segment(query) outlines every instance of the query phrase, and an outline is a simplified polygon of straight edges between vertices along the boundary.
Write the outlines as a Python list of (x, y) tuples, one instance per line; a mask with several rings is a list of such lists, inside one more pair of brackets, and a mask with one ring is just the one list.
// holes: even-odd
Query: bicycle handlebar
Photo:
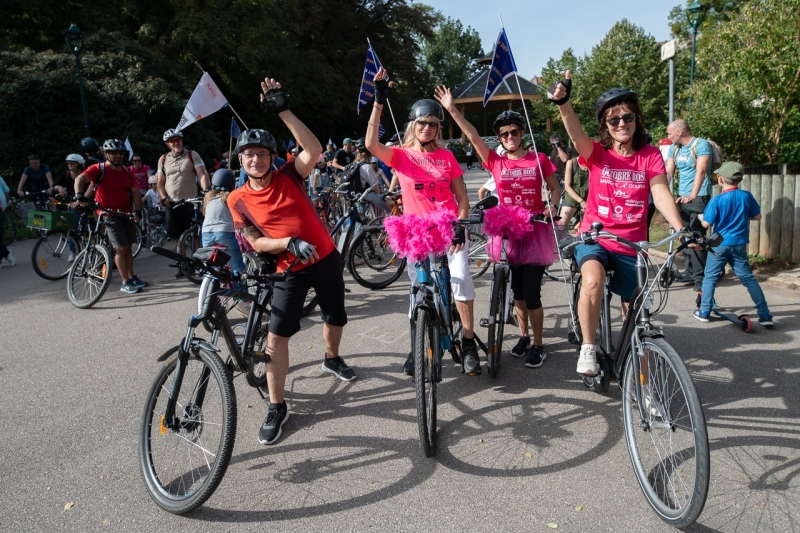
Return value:
[(595, 244), (600, 239), (614, 240), (630, 248), (639, 253), (651, 248), (656, 248), (667, 244), (677, 239), (682, 239), (682, 244), (672, 252), (676, 254), (692, 244), (696, 244), (704, 248), (712, 247), (713, 243), (703, 235), (691, 232), (687, 230), (683, 229), (672, 234), (657, 242), (642, 241), (635, 243), (604, 230), (602, 223), (596, 222), (592, 224), (592, 230), (584, 232), (577, 236), (570, 236), (565, 237), (559, 241), (558, 245), (562, 252), (570, 249), (580, 244)]

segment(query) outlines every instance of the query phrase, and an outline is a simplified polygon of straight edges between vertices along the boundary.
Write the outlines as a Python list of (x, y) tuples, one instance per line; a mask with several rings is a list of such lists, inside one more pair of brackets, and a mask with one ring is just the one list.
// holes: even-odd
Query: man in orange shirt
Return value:
[(262, 104), (280, 117), (303, 150), (295, 159), (277, 170), (271, 170), (277, 147), (274, 137), (267, 131), (259, 129), (246, 130), (238, 137), (236, 149), (243, 169), (249, 178), (246, 184), (231, 192), (226, 200), (237, 228), (257, 251), (278, 255), (278, 271), (287, 272), (285, 281), (277, 283), (273, 298), (267, 345), (271, 359), (267, 365), (267, 379), (270, 397), (266, 418), (259, 432), (259, 443), (272, 445), (281, 436), (281, 427), (288, 418), (288, 408), (284, 400), (285, 379), (288, 372), (289, 340), (300, 328), (301, 311), (309, 288), (314, 287), (324, 322), (323, 332), (326, 348), (322, 369), (347, 382), (357, 377), (339, 356), (339, 345), (347, 317), (344, 305), (344, 282), (342, 276), (342, 259), (316, 212), (306, 192), (304, 181), (315, 165), (323, 149), (312, 132), (290, 111), (286, 96), (274, 79), (266, 78), (262, 84)]

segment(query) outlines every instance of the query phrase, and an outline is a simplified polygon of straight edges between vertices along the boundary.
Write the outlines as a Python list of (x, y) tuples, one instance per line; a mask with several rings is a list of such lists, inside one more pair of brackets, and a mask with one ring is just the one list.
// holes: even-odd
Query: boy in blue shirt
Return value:
[(773, 320), (762, 290), (749, 265), (747, 254), (747, 245), (749, 241), (749, 220), (761, 220), (760, 207), (750, 192), (738, 189), (738, 185), (743, 178), (744, 168), (738, 163), (729, 161), (721, 165), (715, 172), (719, 184), (722, 188), (722, 192), (708, 203), (700, 219), (705, 228), (714, 225), (715, 231), (724, 237), (722, 244), (715, 249), (715, 254), (709, 254), (706, 263), (702, 289), (700, 309), (694, 311), (693, 316), (702, 322), (708, 322), (715, 288), (726, 264), (730, 263), (736, 275), (748, 291), (757, 309), (759, 316), (758, 323), (763, 326), (773, 326)]

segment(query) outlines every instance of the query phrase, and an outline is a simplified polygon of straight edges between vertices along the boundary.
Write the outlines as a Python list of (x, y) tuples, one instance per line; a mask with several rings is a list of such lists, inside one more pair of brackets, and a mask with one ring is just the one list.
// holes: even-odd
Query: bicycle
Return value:
[(150, 249), (156, 246), (161, 246), (167, 239), (164, 214), (154, 209), (142, 208), (142, 216), (139, 227), (140, 232), (138, 242), (138, 247), (142, 247)]
[[(157, 360), (164, 363), (155, 378), (146, 399), (140, 427), (139, 452), (140, 468), (147, 491), (159, 507), (173, 514), (185, 514), (201, 506), (213, 493), (221, 481), (229, 464), (235, 440), (237, 421), (237, 403), (232, 379), (243, 374), (248, 384), (258, 390), (263, 400), (267, 385), (265, 364), (271, 359), (265, 350), (274, 283), (285, 278), (286, 273), (276, 274), (277, 259), (273, 256), (258, 254), (261, 262), (258, 272), (245, 276), (257, 287), (255, 296), (220, 287), (233, 281), (232, 273), (221, 268), (231, 257), (216, 248), (201, 248), (190, 259), (168, 249), (153, 247), (153, 252), (178, 262), (181, 268), (211, 275), (210, 285), (201, 312), (189, 319), (187, 332), (181, 343), (161, 355)], [(243, 335), (234, 332), (221, 299), (231, 295), (252, 302)], [(211, 324), (211, 339), (207, 341), (196, 336), (196, 329), (203, 321)], [(217, 342), (221, 333), (229, 354), (224, 362)]]
[[(170, 205), (170, 208), (176, 208), (183, 205), (191, 203), (193, 206), (193, 216), (192, 225), (180, 235), (178, 240), (177, 251), (185, 257), (191, 257), (200, 248), (202, 240), (201, 237), (203, 221), (202, 209), (203, 197), (200, 196), (195, 198), (181, 200)], [(187, 271), (183, 273), (188, 280), (196, 284), (200, 284), (203, 278), (202, 274), (194, 271)]]
[(54, 208), (46, 213), (36, 210), (31, 218), (32, 224), (28, 226), (38, 237), (32, 249), (31, 256), (31, 261), (34, 272), (44, 279), (53, 281), (65, 278), (68, 274), (75, 256), (84, 248), (84, 242), (79, 232), (74, 230), (72, 221), (73, 214), (63, 210), (58, 210), (59, 206), (67, 206), (71, 203), (56, 196), (49, 200), (47, 206)]
[[(649, 274), (648, 264), (651, 260), (645, 250), (664, 245), (682, 236), (685, 241), (672, 252), (671, 258), (689, 245), (714, 246), (704, 238), (684, 231), (677, 232), (656, 243), (644, 242), (634, 243), (603, 230), (603, 225), (595, 221), (590, 231), (563, 239), (559, 246), (567, 253), (579, 243), (592, 244), (603, 238), (613, 240), (636, 251), (637, 287), (633, 293), (616, 350), (611, 343), (610, 319), (610, 291), (606, 282), (601, 309), (599, 349), (597, 355), (601, 373), (593, 378), (584, 378), (592, 381), (593, 390), (600, 392), (607, 390), (609, 380), (615, 376), (622, 392), (623, 424), (629, 454), (637, 480), (649, 505), (662, 520), (676, 527), (685, 527), (693, 523), (703, 510), (709, 486), (710, 462), (707, 428), (701, 403), (693, 382), (681, 358), (665, 339), (662, 327), (653, 325), (650, 318), (665, 308), (668, 292), (661, 296), (659, 304), (654, 311), (654, 291), (665, 268), (669, 268), (669, 260), (660, 266), (652, 280)], [(577, 306), (571, 309), (574, 323)]]
[(133, 213), (118, 210), (104, 209), (99, 205), (80, 207), (81, 218), (88, 216), (87, 211), (95, 209), (99, 211), (94, 228), (88, 225), (89, 233), (83, 248), (76, 256), (68, 272), (67, 290), (70, 301), (74, 306), (83, 309), (91, 307), (101, 299), (110, 284), (112, 272), (114, 265), (111, 253), (113, 249), (105, 232), (105, 219), (109, 216), (121, 216), (134, 217)]

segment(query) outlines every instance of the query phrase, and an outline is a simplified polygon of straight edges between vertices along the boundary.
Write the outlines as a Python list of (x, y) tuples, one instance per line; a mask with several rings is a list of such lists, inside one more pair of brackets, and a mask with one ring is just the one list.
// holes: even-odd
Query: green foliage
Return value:
[[(740, 0), (706, 0), (700, 3), (706, 7), (706, 12), (702, 22), (698, 29), (698, 33), (702, 33), (713, 28), (717, 25), (728, 21), (732, 15), (736, 13), (743, 2)], [(673, 7), (668, 17), (672, 35), (681, 40), (687, 40), (691, 39), (691, 27), (688, 20), (687, 13), (687, 8), (695, 0), (686, 0), (685, 4)]]
[(439, 21), (430, 38), (424, 40), (419, 56), (420, 67), (426, 77), (427, 93), (431, 93), (437, 84), (453, 88), (475, 74), (480, 68), (477, 62), (483, 55), (480, 37), (475, 29), (468, 27), (464, 28), (461, 22), (448, 17)]

